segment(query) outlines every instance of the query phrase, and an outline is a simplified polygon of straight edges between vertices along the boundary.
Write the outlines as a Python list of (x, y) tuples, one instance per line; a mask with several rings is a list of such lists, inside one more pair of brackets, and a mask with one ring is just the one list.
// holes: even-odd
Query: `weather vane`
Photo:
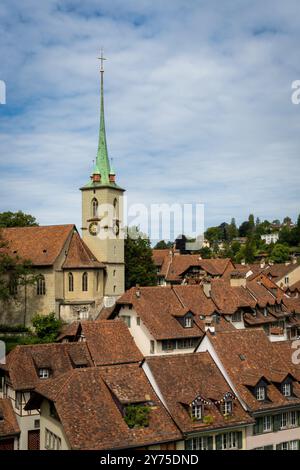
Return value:
[(101, 61), (101, 65), (100, 72), (104, 72), (104, 60), (108, 60), (104, 57), (103, 52), (103, 48), (101, 48), (101, 53), (100, 57), (97, 58)]

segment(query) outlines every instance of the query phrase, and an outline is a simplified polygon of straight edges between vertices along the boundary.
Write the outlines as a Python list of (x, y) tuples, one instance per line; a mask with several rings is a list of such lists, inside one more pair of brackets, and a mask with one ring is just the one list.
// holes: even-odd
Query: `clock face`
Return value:
[(113, 227), (113, 231), (115, 235), (118, 235), (119, 233), (119, 223), (117, 220), (115, 223), (114, 221)]
[(89, 233), (94, 236), (97, 234), (97, 230), (98, 224), (96, 222), (92, 222), (91, 224), (90, 222), (89, 229)]

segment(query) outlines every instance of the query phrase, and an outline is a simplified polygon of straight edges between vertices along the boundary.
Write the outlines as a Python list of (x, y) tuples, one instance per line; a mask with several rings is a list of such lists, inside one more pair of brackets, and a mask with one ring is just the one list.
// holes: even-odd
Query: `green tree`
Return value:
[(127, 237), (125, 240), (125, 287), (128, 289), (138, 284), (142, 286), (153, 286), (157, 284), (156, 267), (152, 258), (152, 251), (149, 238), (145, 235), (140, 233), (137, 227), (127, 229)]
[(231, 241), (235, 238), (238, 237), (238, 230), (236, 225), (235, 218), (232, 218), (227, 230), (228, 236), (228, 240)]
[(256, 245), (254, 239), (250, 238), (249, 238), (246, 243), (244, 253), (244, 255), (246, 263), (253, 263), (255, 260), (256, 249)]
[(55, 313), (51, 313), (48, 315), (41, 315), (37, 314), (32, 318), (32, 322), (35, 332), (37, 339), (38, 340), (34, 342), (47, 343), (54, 342), (57, 338), (59, 333), (62, 326), (62, 321), (56, 318)]
[(8, 211), (9, 212), (4, 212), (0, 213), (0, 227), (16, 227), (33, 226), (37, 226), (38, 224), (36, 220), (32, 215), (23, 213), (22, 211), (14, 212), (16, 213), (12, 212)]
[(158, 250), (165, 249), (171, 249), (173, 245), (174, 244), (170, 241), (169, 240), (166, 244), (165, 240), (162, 240), (158, 242), (154, 247), (154, 249)]
[(203, 259), (208, 259), (212, 257), (212, 252), (210, 248), (208, 247), (202, 247), (199, 251), (200, 254)]
[(274, 247), (271, 253), (271, 260), (275, 263), (283, 263), (289, 260), (290, 258), (290, 254), (289, 247), (283, 244), (277, 243)]
[(205, 239), (209, 240), (210, 243), (212, 244), (212, 243), (222, 239), (222, 230), (219, 228), (221, 227), (211, 227), (207, 229), (205, 233)]

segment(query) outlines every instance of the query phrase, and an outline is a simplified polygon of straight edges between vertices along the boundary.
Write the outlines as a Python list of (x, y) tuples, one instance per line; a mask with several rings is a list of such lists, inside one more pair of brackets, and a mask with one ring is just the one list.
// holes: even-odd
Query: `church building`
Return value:
[(25, 282), (15, 286), (15, 299), (0, 302), (0, 324), (23, 324), (30, 325), (33, 315), (54, 313), (64, 321), (70, 322), (81, 319), (95, 319), (102, 307), (111, 307), (124, 291), (125, 282), (124, 275), (123, 189), (116, 184), (116, 175), (108, 156), (105, 127), (104, 106), (104, 87), (103, 82), (104, 74), (102, 54), (100, 73), (100, 123), (98, 149), (94, 167), (89, 180), (81, 189), (82, 201), (82, 239), (75, 225), (61, 225), (5, 228), (1, 230), (0, 235), (8, 243), (5, 249), (9, 255), (32, 261), (34, 273), (34, 283)]

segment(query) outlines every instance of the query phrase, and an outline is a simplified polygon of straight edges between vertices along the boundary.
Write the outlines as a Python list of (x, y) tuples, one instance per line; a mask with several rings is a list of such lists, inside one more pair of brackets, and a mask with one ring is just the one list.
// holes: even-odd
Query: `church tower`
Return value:
[(105, 127), (104, 108), (104, 94), (103, 85), (104, 71), (103, 62), (105, 59), (101, 52), (100, 85), (100, 121), (99, 138), (97, 155), (93, 170), (89, 181), (85, 186), (81, 188), (82, 194), (82, 236), (84, 241), (99, 261), (106, 265), (106, 270), (104, 290), (104, 302), (105, 306), (110, 306), (124, 291), (125, 284), (124, 273), (124, 245), (123, 222), (123, 196), (124, 190), (117, 185), (115, 172), (108, 157)]

